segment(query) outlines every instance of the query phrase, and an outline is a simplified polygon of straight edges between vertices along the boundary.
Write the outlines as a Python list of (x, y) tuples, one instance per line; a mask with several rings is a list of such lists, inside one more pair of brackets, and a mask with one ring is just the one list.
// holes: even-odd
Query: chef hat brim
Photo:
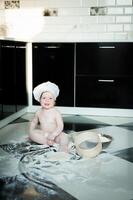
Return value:
[(34, 88), (33, 93), (35, 99), (39, 102), (40, 102), (40, 98), (42, 94), (42, 93), (47, 92), (47, 91), (52, 93), (55, 99), (56, 99), (59, 94), (59, 88), (56, 84), (49, 81), (47, 82), (43, 82), (45, 83), (40, 84)]

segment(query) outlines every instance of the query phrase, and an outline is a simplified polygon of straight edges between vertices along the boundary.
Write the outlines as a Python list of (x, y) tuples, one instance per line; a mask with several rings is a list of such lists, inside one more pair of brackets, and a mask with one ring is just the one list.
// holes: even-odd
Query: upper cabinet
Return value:
[[(74, 106), (74, 44), (72, 43), (33, 43), (33, 87), (35, 87), (39, 84), (46, 81), (50, 81), (55, 83), (59, 86), (60, 90), (60, 93), (58, 98), (57, 99), (57, 105), (60, 106)], [(33, 104), (35, 105), (38, 103), (33, 99)]]

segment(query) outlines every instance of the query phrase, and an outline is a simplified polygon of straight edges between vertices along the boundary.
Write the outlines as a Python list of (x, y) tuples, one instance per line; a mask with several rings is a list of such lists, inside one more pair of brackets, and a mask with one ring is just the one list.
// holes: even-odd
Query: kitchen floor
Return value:
[(47, 147), (29, 141), (28, 134), (29, 123), (33, 116), (33, 113), (27, 113), (15, 121), (0, 129), (0, 199), (14, 200), (50, 200), (72, 200), (76, 199), (83, 200), (97, 200), (101, 199), (106, 200), (133, 200), (133, 118), (98, 116), (65, 115), (63, 116), (64, 124), (64, 129), (70, 139), (80, 131), (88, 130), (95, 133), (107, 135), (112, 137), (112, 141), (103, 145), (102, 150), (96, 157), (89, 159), (80, 157), (76, 152), (73, 145), (71, 156), (69, 158), (60, 160), (48, 160), (46, 156), (50, 153), (56, 155), (56, 151), (55, 147)]

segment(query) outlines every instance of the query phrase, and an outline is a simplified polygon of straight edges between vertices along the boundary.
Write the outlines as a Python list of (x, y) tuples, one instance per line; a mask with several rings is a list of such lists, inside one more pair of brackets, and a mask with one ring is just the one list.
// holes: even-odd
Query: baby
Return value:
[(64, 124), (63, 125), (63, 120), (60, 113), (55, 107), (55, 103), (56, 99), (59, 94), (59, 89), (57, 85), (53, 83), (48, 81), (41, 84), (34, 88), (33, 92), (35, 100), (36, 99), (39, 103), (40, 101), (41, 108), (36, 112), (34, 117), (30, 124), (30, 131), (29, 136), (31, 140), (37, 143), (42, 144), (50, 145), (50, 146), (56, 143), (60, 144), (59, 145), (59, 151), (69, 152), (68, 151), (68, 135), (63, 132), (63, 128)]

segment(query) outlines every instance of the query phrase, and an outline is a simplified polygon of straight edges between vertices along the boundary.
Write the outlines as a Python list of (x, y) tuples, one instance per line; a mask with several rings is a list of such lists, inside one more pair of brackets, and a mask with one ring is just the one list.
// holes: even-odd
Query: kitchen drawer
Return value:
[(105, 42), (103, 43), (80, 43), (76, 44), (76, 71), (77, 75), (82, 75), (80, 74), (95, 76), (108, 76), (112, 77), (127, 76), (133, 76), (132, 57), (133, 47), (133, 43), (114, 43), (110, 42), (110, 43)]
[(77, 76), (76, 79), (76, 106), (79, 107), (92, 107), (111, 108), (133, 108), (133, 78), (128, 78), (106, 79), (107, 78), (102, 79), (97, 77), (93, 78), (88, 76)]

